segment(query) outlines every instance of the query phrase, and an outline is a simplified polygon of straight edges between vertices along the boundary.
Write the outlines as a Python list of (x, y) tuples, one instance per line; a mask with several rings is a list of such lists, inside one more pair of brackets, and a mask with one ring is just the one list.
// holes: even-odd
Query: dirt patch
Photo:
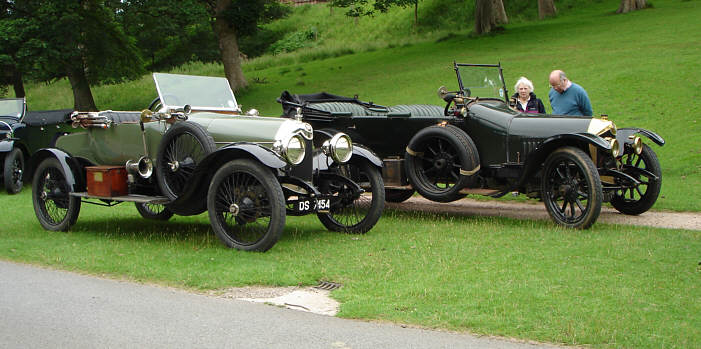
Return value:
[(329, 296), (330, 291), (312, 287), (268, 287), (248, 286), (250, 287), (232, 288), (221, 291), (212, 291), (211, 295), (227, 298), (274, 305), (324, 315), (333, 316), (337, 314), (340, 304)]
[[(463, 199), (450, 203), (438, 203), (430, 201), (424, 198), (415, 196), (402, 203), (387, 203), (386, 207), (406, 211), (418, 211), (457, 214), (471, 216), (489, 216), (508, 217), (520, 219), (534, 219), (551, 220), (542, 203), (521, 203), (498, 201), (480, 201), (472, 199)], [(616, 224), (695, 230), (701, 230), (701, 213), (691, 212), (649, 211), (637, 216), (625, 215), (609, 207), (603, 207), (597, 222)]]

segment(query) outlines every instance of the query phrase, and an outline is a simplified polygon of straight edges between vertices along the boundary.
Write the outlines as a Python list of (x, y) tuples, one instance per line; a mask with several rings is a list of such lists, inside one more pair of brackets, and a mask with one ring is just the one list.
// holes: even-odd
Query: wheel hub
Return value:
[(172, 172), (176, 172), (179, 169), (180, 165), (178, 161), (176, 160), (173, 161), (168, 163), (169, 167)]
[(233, 216), (237, 216), (239, 214), (240, 210), (239, 206), (236, 204), (234, 203), (230, 205), (228, 210)]

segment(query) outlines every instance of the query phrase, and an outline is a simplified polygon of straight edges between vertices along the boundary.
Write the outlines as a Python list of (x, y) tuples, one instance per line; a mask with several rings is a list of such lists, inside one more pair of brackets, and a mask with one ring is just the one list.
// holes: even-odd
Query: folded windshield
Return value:
[(153, 75), (161, 102), (164, 107), (168, 109), (181, 108), (186, 105), (190, 105), (195, 110), (211, 110), (238, 111), (238, 105), (228, 82), (225, 78), (217, 77), (198, 76), (158, 73), (154, 73)]
[(470, 96), (484, 98), (494, 98), (508, 100), (507, 91), (504, 82), (500, 65), (476, 64), (469, 64), (455, 63), (454, 66), (457, 76), (460, 89), (467, 92), (469, 90)]
[(0, 99), (0, 117), (7, 117), (14, 118), (18, 119), (22, 117), (24, 110), (24, 99)]

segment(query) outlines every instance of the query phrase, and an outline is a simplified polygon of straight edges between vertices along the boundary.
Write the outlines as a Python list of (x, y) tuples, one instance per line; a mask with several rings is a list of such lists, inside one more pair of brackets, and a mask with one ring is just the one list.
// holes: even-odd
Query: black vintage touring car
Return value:
[(445, 107), (434, 105), (399, 105), (388, 107), (351, 98), (322, 93), (303, 95), (293, 95), (285, 91), (277, 101), (283, 104), (284, 115), (293, 115), (299, 107), (304, 119), (316, 128), (344, 132), (350, 135), (355, 142), (368, 146), (383, 158), (386, 200), (400, 202), (407, 199), (416, 191), (428, 199), (439, 202), (448, 202), (460, 199), (467, 194), (479, 194), (498, 197), (515, 191), (542, 200), (555, 223), (574, 228), (588, 228), (597, 220), (603, 202), (609, 202), (620, 212), (633, 215), (641, 214), (653, 206), (661, 189), (661, 168), (655, 152), (642, 142), (641, 135), (661, 146), (665, 141), (654, 132), (639, 128), (619, 128), (605, 116), (599, 117), (524, 114), (515, 110), (507, 92), (500, 64), (454, 64), (459, 90), (451, 92), (441, 87), (438, 94), (446, 103)]

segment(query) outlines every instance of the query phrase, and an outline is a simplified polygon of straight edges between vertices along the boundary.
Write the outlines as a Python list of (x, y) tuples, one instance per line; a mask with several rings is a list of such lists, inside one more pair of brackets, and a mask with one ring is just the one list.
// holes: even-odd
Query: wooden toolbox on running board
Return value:
[(125, 167), (115, 166), (91, 166), (86, 167), (87, 175), (87, 189), (88, 195), (93, 196), (108, 197), (123, 196), (128, 194), (127, 177), (127, 172)]

